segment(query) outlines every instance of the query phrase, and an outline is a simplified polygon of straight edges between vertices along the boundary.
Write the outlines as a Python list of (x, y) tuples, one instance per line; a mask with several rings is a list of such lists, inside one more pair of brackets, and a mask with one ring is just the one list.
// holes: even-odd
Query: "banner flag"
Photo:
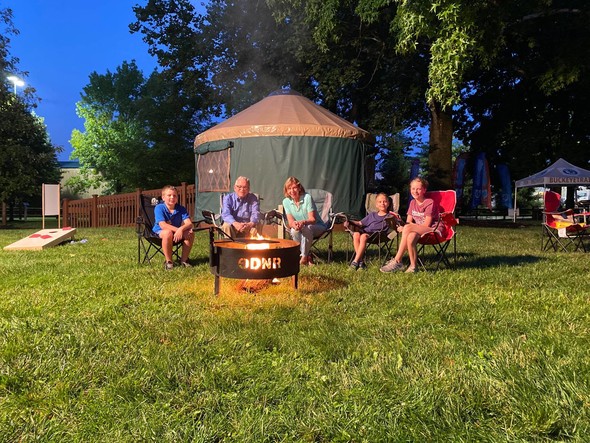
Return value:
[(505, 208), (512, 209), (513, 207), (512, 192), (511, 179), (509, 169), (506, 164), (498, 164), (496, 168), (498, 173), (500, 185), (500, 194), (501, 206)]
[(479, 205), (485, 206), (489, 209), (491, 209), (491, 187), (489, 169), (485, 153), (482, 152), (477, 155), (474, 167), (473, 182), (473, 187), (471, 203), (471, 209), (475, 209)]
[(456, 196), (458, 201), (462, 201), (464, 187), (466, 166), (470, 155), (469, 153), (461, 153), (457, 158), (454, 165), (453, 172), (453, 186), (456, 192)]

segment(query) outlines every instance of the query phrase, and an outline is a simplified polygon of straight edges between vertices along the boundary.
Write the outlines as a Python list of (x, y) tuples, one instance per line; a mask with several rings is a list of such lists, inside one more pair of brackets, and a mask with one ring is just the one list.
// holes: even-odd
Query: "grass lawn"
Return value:
[[(192, 257), (195, 267), (164, 272), (161, 259), (151, 266), (137, 266), (137, 242), (133, 228), (79, 230), (76, 239), (88, 240), (40, 251), (0, 251), (0, 441), (5, 442), (194, 442), (507, 442), (590, 441), (590, 253), (540, 253), (540, 226), (516, 229), (460, 227), (458, 245), (461, 254), (457, 270), (411, 274), (381, 274), (374, 262), (366, 272), (348, 270), (343, 256), (348, 241), (343, 233), (335, 234), (338, 262), (302, 269), (299, 290), (291, 289), (289, 278), (254, 295), (237, 291), (235, 280), (222, 279), (220, 296), (213, 296), (213, 276), (209, 273), (207, 233), (199, 233)], [(35, 231), (12, 229), (0, 231), (0, 248)]]

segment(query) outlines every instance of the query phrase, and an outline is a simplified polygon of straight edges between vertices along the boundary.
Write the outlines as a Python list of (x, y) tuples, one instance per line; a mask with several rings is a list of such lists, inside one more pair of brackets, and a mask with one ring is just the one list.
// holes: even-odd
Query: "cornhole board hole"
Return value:
[(76, 232), (76, 228), (64, 227), (66, 228), (43, 229), (29, 236), (2, 248), (5, 250), (42, 250), (59, 244), (73, 237)]

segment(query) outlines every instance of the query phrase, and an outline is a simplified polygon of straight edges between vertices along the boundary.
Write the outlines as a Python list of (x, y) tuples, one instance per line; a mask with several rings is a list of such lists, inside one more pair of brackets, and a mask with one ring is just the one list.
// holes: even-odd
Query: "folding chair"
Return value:
[(317, 237), (314, 237), (310, 252), (315, 259), (322, 261), (320, 257), (321, 252), (317, 244), (322, 240), (328, 238), (327, 264), (331, 262), (333, 255), (333, 230), (336, 223), (343, 221), (345, 216), (344, 213), (334, 213), (332, 205), (333, 198), (333, 194), (322, 189), (307, 189), (307, 191), (311, 196), (315, 203), (319, 216), (327, 227), (326, 231)]
[[(321, 253), (318, 243), (327, 237), (328, 241), (327, 262), (331, 262), (333, 255), (333, 231), (335, 224), (345, 220), (345, 213), (332, 213), (332, 204), (333, 196), (330, 192), (320, 189), (307, 189), (307, 193), (309, 193), (314, 201), (319, 215), (322, 220), (327, 227), (326, 231), (313, 239), (310, 251), (313, 257), (319, 261), (323, 261), (320, 257)], [(284, 233), (290, 233), (287, 223), (287, 218), (283, 210), (271, 210), (265, 214), (265, 219), (267, 223), (278, 223), (282, 228)]]
[[(222, 212), (223, 204), (223, 200), (227, 193), (221, 193), (219, 201), (219, 212), (215, 213), (214, 211), (208, 210), (201, 210), (205, 222), (215, 227), (218, 234), (218, 239), (226, 238), (230, 238), (222, 229), (223, 221)], [(266, 223), (267, 219), (269, 218), (266, 213), (259, 212), (259, 223), (257, 226), (258, 229), (262, 230), (262, 225)], [(254, 195), (258, 198), (259, 203), (263, 200), (258, 194), (254, 193)]]
[(219, 208), (217, 213), (212, 210), (202, 210), (201, 212), (205, 222), (208, 224), (213, 226), (217, 232), (217, 235), (219, 239), (226, 237), (225, 233), (223, 232), (221, 228), (223, 224), (223, 220), (221, 214), (223, 202), (223, 199), (226, 193), (221, 193), (219, 197)]
[[(394, 214), (384, 220), (386, 224), (383, 231), (372, 233), (367, 240), (367, 247), (365, 253), (365, 258), (367, 258), (372, 249), (377, 249), (378, 259), (382, 264), (388, 260), (392, 254), (392, 248), (397, 238), (397, 233), (396, 228), (398, 225), (398, 219), (397, 212), (399, 211), (400, 197), (399, 192), (389, 196), (389, 203), (388, 212), (393, 212)], [(375, 201), (378, 194), (367, 194), (365, 201), (365, 210), (367, 214), (371, 212), (377, 212)], [(353, 230), (347, 230), (350, 236), (352, 240)], [(347, 252), (347, 260), (348, 258), (348, 250)], [(351, 260), (355, 258), (353, 256)]]
[(561, 194), (551, 191), (544, 192), (544, 207), (542, 229), (542, 250), (545, 251), (551, 248), (555, 251), (559, 249), (567, 253), (573, 247), (574, 252), (580, 249), (586, 253), (586, 249), (583, 240), (590, 232), (589, 230), (590, 226), (583, 223), (576, 223), (574, 219), (574, 213), (572, 209), (559, 211), (561, 203)]
[[(436, 272), (442, 264), (453, 269), (456, 265), (457, 255), (455, 226), (460, 222), (454, 215), (456, 204), (456, 193), (453, 189), (444, 191), (433, 191), (425, 193), (425, 198), (431, 198), (439, 208), (439, 217), (434, 227), (435, 231), (431, 233), (424, 235), (418, 240), (418, 262), (422, 269), (426, 271), (426, 265), (432, 263)], [(453, 263), (451, 263), (447, 255), (448, 248), (452, 244)], [(425, 251), (431, 247), (434, 251), (434, 257), (426, 257)]]
[[(162, 240), (158, 235), (154, 233), (152, 229), (154, 225), (154, 208), (159, 202), (157, 198), (153, 198), (147, 195), (140, 194), (140, 215), (136, 220), (136, 232), (138, 239), (138, 264), (143, 264), (147, 262), (151, 264), (151, 259), (155, 257), (158, 253), (164, 255), (162, 248)], [(173, 243), (173, 257), (180, 261), (180, 256), (179, 251), (183, 243), (182, 241)]]

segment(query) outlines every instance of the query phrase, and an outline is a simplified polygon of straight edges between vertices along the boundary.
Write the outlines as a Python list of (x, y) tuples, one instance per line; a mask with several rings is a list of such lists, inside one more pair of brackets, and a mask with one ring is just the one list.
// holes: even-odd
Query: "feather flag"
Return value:
[(456, 192), (457, 201), (461, 201), (463, 197), (464, 184), (465, 180), (465, 174), (467, 162), (470, 156), (470, 153), (461, 153), (457, 158), (454, 165), (453, 172), (453, 186)]
[(504, 208), (512, 209), (513, 207), (512, 192), (511, 179), (509, 170), (507, 164), (498, 164), (496, 168), (498, 175), (500, 183), (500, 196), (501, 206)]
[(478, 206), (481, 205), (491, 209), (491, 189), (489, 168), (485, 153), (481, 152), (477, 156), (475, 161), (473, 179), (473, 189), (471, 203), (471, 208), (474, 209)]

